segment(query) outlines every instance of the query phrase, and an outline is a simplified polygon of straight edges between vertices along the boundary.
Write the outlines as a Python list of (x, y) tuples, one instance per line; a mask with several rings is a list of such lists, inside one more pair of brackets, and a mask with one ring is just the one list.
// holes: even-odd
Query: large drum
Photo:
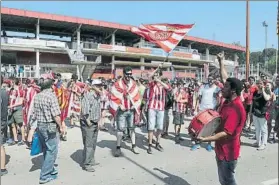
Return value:
[(219, 126), (221, 122), (221, 117), (218, 112), (210, 109), (203, 111), (194, 117), (189, 126), (188, 129), (189, 134), (193, 136), (191, 137), (206, 137), (210, 136), (216, 131)]

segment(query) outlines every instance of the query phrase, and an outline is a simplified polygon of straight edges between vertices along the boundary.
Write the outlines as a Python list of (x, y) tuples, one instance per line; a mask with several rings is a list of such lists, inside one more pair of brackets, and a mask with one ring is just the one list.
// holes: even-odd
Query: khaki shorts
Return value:
[(23, 110), (21, 109), (19, 110), (17, 110), (13, 112), (9, 118), (9, 123), (11, 124), (15, 124), (13, 123), (18, 124), (23, 124)]

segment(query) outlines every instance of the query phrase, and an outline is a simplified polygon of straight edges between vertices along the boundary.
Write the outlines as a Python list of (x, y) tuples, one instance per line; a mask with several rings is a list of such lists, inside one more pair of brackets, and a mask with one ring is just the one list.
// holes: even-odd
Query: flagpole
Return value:
[(250, 53), (249, 49), (250, 43), (249, 44), (250, 40), (250, 19), (249, 14), (250, 16), (250, 11), (249, 0), (246, 0), (246, 80), (248, 80), (250, 71)]

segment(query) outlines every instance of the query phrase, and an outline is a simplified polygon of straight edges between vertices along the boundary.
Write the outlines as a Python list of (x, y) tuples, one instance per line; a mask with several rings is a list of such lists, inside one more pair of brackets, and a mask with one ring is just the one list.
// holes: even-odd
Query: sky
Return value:
[[(246, 43), (246, 1), (156, 1), (6, 1), (2, 2), (1, 7), (16, 8), (71, 16), (127, 24), (137, 26), (141, 24), (162, 23), (172, 23), (187, 24), (196, 23), (195, 27), (190, 31), (188, 35), (227, 43), (240, 42), (244, 47)], [(252, 1), (250, 4), (250, 51), (260, 51), (264, 49), (265, 45), (265, 30), (261, 22), (266, 21), (268, 25), (268, 36), (267, 47), (277, 47), (278, 44), (276, 31), (277, 17), (277, 1)]]

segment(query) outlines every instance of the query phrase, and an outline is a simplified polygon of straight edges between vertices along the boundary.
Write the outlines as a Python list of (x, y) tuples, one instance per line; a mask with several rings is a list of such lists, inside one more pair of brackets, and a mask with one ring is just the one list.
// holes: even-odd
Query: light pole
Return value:
[(267, 53), (266, 55), (267, 51), (267, 31), (268, 25), (266, 21), (262, 22), (262, 25), (265, 29), (265, 51), (264, 49), (265, 53), (264, 51), (264, 56), (265, 68), (266, 66), (268, 71), (267, 57)]

